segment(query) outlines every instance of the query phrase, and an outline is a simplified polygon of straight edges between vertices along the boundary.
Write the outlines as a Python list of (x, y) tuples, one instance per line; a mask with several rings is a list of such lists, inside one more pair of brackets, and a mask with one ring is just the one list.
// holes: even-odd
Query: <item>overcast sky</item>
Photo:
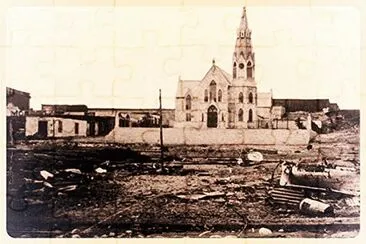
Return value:
[[(242, 6), (188, 7), (136, 7), (54, 8), (50, 7), (36, 8), (25, 7), (9, 9), (7, 17), (7, 43), (10, 47), (6, 51), (6, 85), (31, 93), (31, 108), (40, 109), (40, 104), (85, 104), (89, 107), (106, 107), (149, 108), (158, 107), (158, 89), (162, 88), (163, 98), (163, 107), (174, 108), (174, 100), (179, 75), (183, 79), (201, 79), (211, 66), (214, 57), (218, 66), (231, 73), (231, 63), (237, 29), (242, 11)], [(256, 79), (260, 92), (268, 92), (272, 89), (274, 98), (328, 98), (333, 102), (337, 102), (341, 108), (360, 108), (360, 17), (357, 9), (346, 7), (285, 7), (247, 7), (249, 26), (252, 30), (252, 40), (256, 57)]]

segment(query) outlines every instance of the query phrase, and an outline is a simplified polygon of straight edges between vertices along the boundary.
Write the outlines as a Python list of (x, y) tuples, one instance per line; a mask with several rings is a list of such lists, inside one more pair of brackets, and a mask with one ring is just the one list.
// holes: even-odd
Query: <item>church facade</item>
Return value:
[(244, 6), (236, 38), (232, 61), (232, 75), (217, 66), (213, 59), (212, 65), (202, 80), (182, 80), (179, 78), (175, 104), (175, 120), (174, 127), (213, 128), (237, 128), (241, 129), (252, 128), (269, 128), (272, 117), (272, 93), (258, 93), (255, 75), (255, 54), (253, 50), (251, 38), (252, 33), (248, 26), (246, 10)]

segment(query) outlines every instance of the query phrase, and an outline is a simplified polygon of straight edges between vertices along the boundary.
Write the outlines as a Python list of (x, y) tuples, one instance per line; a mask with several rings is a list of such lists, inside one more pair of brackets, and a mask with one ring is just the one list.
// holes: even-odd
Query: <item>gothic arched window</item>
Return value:
[(252, 72), (253, 66), (252, 68), (252, 63), (249, 61), (247, 64), (247, 78), (252, 78)]
[(186, 113), (186, 121), (191, 121), (191, 114), (190, 113)]
[(221, 102), (222, 100), (222, 92), (220, 88), (218, 91), (218, 102)]
[(238, 119), (239, 121), (243, 121), (243, 110), (241, 109), (239, 109), (238, 115)]
[(208, 102), (208, 91), (207, 88), (204, 92), (204, 102)]
[(253, 103), (253, 94), (250, 92), (248, 97), (249, 103)]
[(212, 80), (209, 87), (210, 101), (214, 100), (216, 103), (216, 82), (213, 80)]
[(192, 96), (188, 95), (186, 97), (186, 107), (185, 105), (186, 110), (191, 110), (191, 97)]
[(253, 114), (252, 109), (249, 109), (248, 122), (253, 122)]
[(241, 91), (239, 94), (239, 103), (243, 103), (244, 98), (243, 100), (243, 94)]

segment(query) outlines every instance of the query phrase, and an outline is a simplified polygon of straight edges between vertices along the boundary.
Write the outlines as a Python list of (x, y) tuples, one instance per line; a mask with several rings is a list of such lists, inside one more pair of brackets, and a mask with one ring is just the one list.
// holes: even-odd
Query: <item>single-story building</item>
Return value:
[(87, 136), (87, 121), (79, 119), (67, 118), (52, 116), (27, 116), (25, 126), (25, 133), (26, 137), (31, 137), (39, 139), (51, 138), (74, 137), (83, 137)]

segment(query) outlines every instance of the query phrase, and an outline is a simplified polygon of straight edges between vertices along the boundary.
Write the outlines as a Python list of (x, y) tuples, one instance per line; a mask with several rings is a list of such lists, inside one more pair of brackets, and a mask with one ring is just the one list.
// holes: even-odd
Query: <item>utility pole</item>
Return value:
[(14, 132), (13, 123), (13, 116), (8, 116), (7, 119), (8, 127), (9, 141), (10, 145), (14, 145), (14, 135), (13, 130)]
[(55, 138), (55, 121), (56, 120), (52, 119), (53, 133), (53, 138)]
[(163, 170), (163, 162), (164, 154), (163, 149), (164, 151), (163, 146), (163, 136), (162, 119), (162, 108), (161, 93), (161, 89), (159, 89), (159, 108), (160, 118), (159, 122), (160, 130), (160, 158), (162, 170)]

